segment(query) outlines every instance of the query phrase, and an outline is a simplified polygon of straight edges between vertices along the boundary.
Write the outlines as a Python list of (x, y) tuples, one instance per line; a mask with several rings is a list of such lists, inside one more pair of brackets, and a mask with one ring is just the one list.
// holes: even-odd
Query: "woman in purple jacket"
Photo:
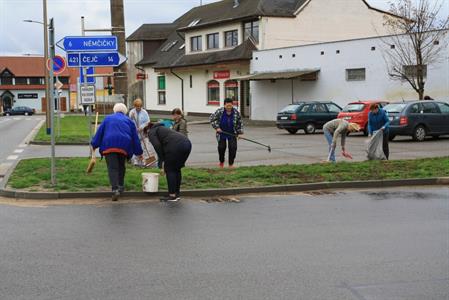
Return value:
[(119, 197), (124, 191), (124, 180), (126, 168), (125, 161), (135, 155), (142, 159), (143, 152), (134, 122), (126, 116), (127, 112), (127, 107), (121, 103), (116, 103), (113, 108), (114, 114), (108, 116), (103, 120), (91, 142), (91, 145), (94, 151), (98, 147), (102, 156), (105, 156), (108, 169), (109, 180), (112, 188), (112, 201), (117, 201)]

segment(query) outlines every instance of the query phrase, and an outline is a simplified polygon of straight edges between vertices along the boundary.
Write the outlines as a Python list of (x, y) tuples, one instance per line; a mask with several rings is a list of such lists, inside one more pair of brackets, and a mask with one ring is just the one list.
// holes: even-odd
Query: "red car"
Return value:
[(362, 100), (360, 101), (352, 102), (345, 106), (342, 111), (338, 114), (337, 118), (343, 118), (349, 122), (356, 123), (362, 128), (365, 135), (368, 135), (368, 114), (370, 110), (370, 106), (374, 103), (378, 103), (382, 107), (388, 104), (388, 101), (380, 100)]

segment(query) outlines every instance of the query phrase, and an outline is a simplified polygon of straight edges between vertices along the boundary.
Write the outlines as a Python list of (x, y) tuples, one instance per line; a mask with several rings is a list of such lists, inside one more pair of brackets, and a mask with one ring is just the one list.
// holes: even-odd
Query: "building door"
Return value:
[(240, 100), (241, 98), (240, 105), (240, 110), (243, 117), (250, 117), (250, 82), (248, 81), (241, 81), (240, 84), (240, 89), (241, 95)]
[(13, 105), (13, 101), (12, 97), (8, 94), (3, 96), (2, 95), (3, 107), (3, 111), (5, 111), (11, 109)]
[(67, 111), (67, 101), (66, 97), (60, 97), (59, 102), (60, 100), (60, 103), (59, 108), (61, 112), (63, 112)]
[(41, 100), (41, 110), (42, 112), (46, 112), (47, 110), (47, 102), (45, 97), (42, 97)]

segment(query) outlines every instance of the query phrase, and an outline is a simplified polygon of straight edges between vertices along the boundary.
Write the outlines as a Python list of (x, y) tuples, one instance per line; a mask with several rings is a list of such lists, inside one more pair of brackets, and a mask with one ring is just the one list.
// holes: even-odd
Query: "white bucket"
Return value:
[(153, 193), (158, 192), (159, 176), (159, 174), (157, 173), (142, 173), (142, 187), (144, 192), (148, 192)]

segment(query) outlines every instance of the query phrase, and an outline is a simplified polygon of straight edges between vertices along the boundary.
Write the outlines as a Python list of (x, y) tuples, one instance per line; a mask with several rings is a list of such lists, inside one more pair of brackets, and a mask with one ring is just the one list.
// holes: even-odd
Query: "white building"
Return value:
[[(147, 76), (145, 83), (146, 109), (153, 111), (169, 111), (176, 107), (180, 107), (190, 114), (196, 113), (209, 114), (217, 109), (226, 97), (233, 98), (243, 115), (249, 117), (252, 110), (249, 81), (235, 79), (250, 73), (250, 64), (253, 51), (347, 39), (354, 38), (375, 36), (379, 33), (385, 33), (383, 26), (384, 18), (390, 14), (372, 7), (363, 0), (350, 0), (340, 1), (318, 0), (225, 0), (194, 8), (173, 22), (173, 31), (157, 51), (145, 57), (134, 66), (144, 69)], [(147, 33), (151, 39), (151, 29), (157, 30), (158, 26), (148, 26)], [(139, 34), (141, 41), (146, 38)]]
[[(333, 101), (342, 106), (351, 101), (360, 100), (378, 100), (400, 101), (410, 99), (418, 99), (416, 93), (406, 81), (391, 80), (388, 74), (385, 52), (392, 51), (388, 36), (381, 38), (367, 38), (267, 50), (255, 51), (251, 63), (251, 75), (242, 77), (241, 80), (251, 80), (251, 118), (255, 120), (275, 120), (278, 111), (294, 101), (319, 100)], [(449, 101), (449, 52), (444, 51), (449, 43), (449, 37), (447, 33), (443, 41), (438, 41), (446, 45), (440, 53), (440, 58), (436, 63), (427, 66), (425, 93), (435, 99)]]

